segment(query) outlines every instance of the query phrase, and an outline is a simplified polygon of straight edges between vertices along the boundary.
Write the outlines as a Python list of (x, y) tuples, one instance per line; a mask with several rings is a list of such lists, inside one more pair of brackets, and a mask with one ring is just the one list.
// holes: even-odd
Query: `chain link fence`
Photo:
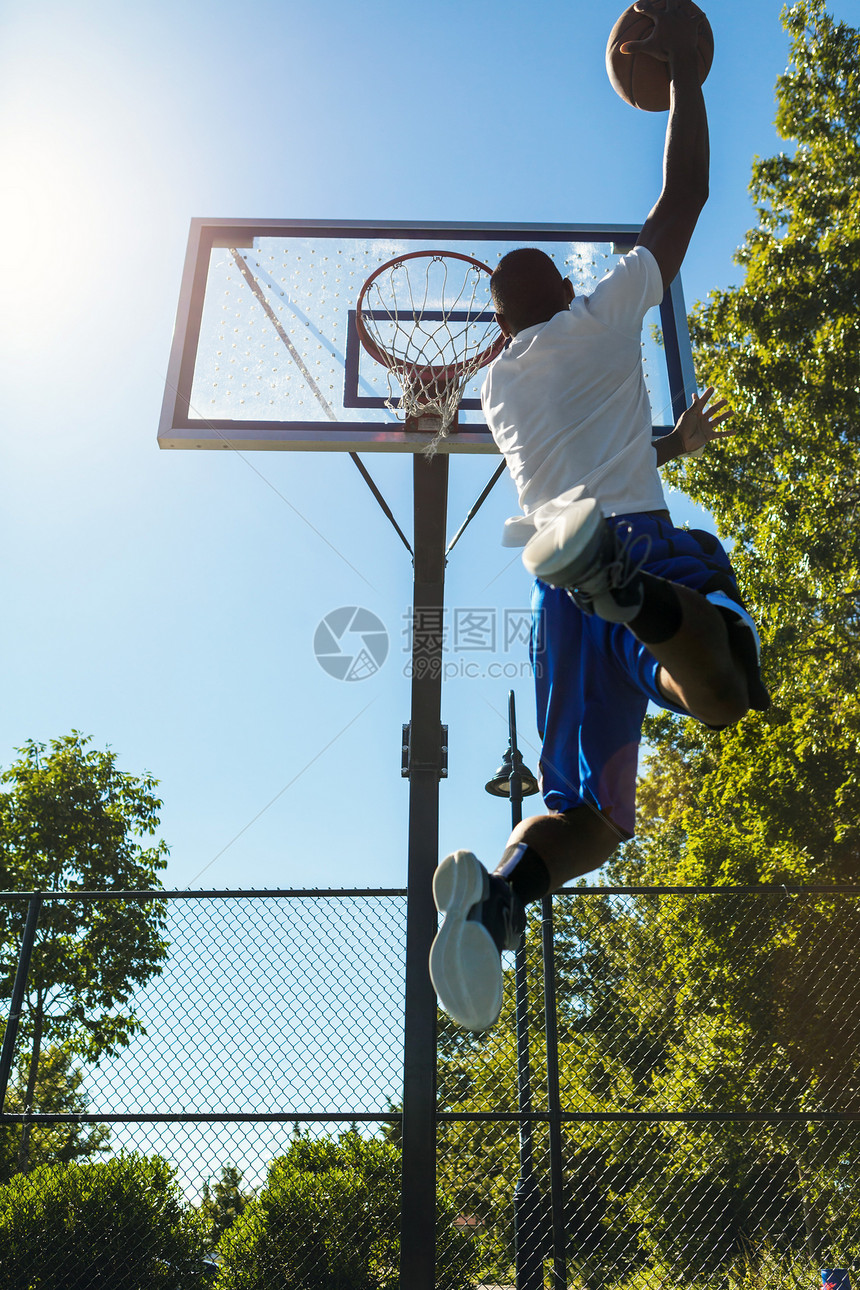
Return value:
[[(2, 988), (9, 1016), (0, 1067), (0, 1285), (11, 1290), (191, 1290), (395, 1290), (411, 1216), (401, 1214), (406, 892), (48, 893), (2, 895)], [(682, 1284), (714, 1290), (815, 1287), (822, 1267), (860, 1268), (860, 910), (853, 889), (754, 888), (571, 890), (532, 908), (526, 949), (505, 958), (510, 983), (500, 1024), (485, 1037), (470, 1036), (439, 1016), (437, 1062), (437, 1290), (654, 1289)], [(81, 930), (123, 907), (152, 922), (165, 949), (152, 973), (135, 964), (119, 981), (116, 954), (97, 955)], [(122, 1040), (97, 1051), (111, 1018), (132, 1018)], [(27, 963), (28, 911), (33, 950)]]

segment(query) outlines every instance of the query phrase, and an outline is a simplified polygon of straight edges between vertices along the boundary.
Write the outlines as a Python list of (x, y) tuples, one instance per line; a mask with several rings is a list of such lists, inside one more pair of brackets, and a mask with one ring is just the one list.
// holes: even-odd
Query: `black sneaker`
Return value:
[(455, 1022), (466, 1029), (481, 1032), (492, 1026), (499, 1017), (503, 995), (502, 951), (519, 949), (525, 927), (525, 908), (506, 880), (490, 874), (470, 851), (457, 851), (444, 859), (436, 870), (433, 881), (434, 902), (444, 919), (431, 948), (430, 975), (441, 1006)]
[(644, 591), (639, 573), (650, 552), (652, 540), (645, 534), (631, 540), (631, 529), (621, 532), (609, 524), (593, 498), (583, 498), (569, 504), (558, 518), (540, 530), (530, 539), (523, 553), (523, 562), (531, 574), (547, 585), (568, 590), (580, 608), (609, 621), (628, 622), (635, 618), (642, 606)]

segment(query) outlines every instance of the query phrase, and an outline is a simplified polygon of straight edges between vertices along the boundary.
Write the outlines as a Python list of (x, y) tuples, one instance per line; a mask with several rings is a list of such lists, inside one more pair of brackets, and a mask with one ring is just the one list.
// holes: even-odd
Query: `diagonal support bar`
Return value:
[(4, 1111), (7, 1089), (12, 1067), (31, 958), (43, 897), (41, 892), (34, 892), (30, 898), (20, 948), (9, 1013), (0, 1054), (0, 1114)]
[(498, 480), (507, 468), (506, 460), (502, 460), (478, 498), (469, 511), (463, 522), (448, 545), (446, 555), (450, 554), (456, 544), (489, 495)]

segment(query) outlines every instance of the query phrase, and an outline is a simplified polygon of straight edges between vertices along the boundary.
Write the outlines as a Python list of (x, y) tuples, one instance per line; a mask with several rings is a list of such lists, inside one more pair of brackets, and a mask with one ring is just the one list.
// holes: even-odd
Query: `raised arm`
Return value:
[(700, 213), (708, 197), (709, 149), (707, 117), (699, 76), (697, 44), (702, 12), (691, 0), (665, 0), (665, 9), (658, 9), (653, 0), (640, 0), (635, 9), (655, 18), (654, 30), (646, 40), (626, 44), (622, 49), (639, 51), (667, 62), (671, 84), (669, 116), (664, 155), (663, 188), (639, 235), (638, 244), (647, 247), (656, 258), (666, 288), (678, 273)]

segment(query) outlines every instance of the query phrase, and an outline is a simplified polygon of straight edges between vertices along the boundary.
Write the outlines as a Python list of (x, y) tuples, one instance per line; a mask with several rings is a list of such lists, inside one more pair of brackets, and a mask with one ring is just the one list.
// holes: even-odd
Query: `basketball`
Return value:
[[(652, 112), (668, 110), (670, 101), (670, 86), (667, 63), (640, 51), (621, 53), (623, 43), (647, 38), (655, 23), (649, 15), (637, 12), (632, 5), (621, 15), (610, 33), (606, 51), (606, 68), (612, 86), (624, 101), (637, 108)], [(698, 47), (700, 81), (704, 82), (712, 65), (714, 44), (712, 29), (704, 14), (699, 28)]]

